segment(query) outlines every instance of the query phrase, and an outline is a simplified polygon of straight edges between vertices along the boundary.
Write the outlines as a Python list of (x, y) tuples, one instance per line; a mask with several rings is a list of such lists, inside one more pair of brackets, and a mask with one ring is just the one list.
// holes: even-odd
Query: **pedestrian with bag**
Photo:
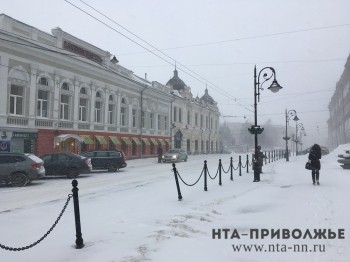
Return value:
[(314, 144), (311, 148), (308, 157), (309, 161), (310, 159), (312, 176), (313, 185), (320, 185), (319, 180), (319, 174), (321, 167), (320, 161), (321, 157), (321, 147), (317, 144)]

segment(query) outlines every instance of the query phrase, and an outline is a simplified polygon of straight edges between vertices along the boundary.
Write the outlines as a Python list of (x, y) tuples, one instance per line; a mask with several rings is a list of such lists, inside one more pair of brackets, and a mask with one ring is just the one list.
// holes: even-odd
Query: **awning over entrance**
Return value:
[(121, 137), (121, 138), (125, 144), (130, 145), (132, 145), (132, 143), (128, 137)]
[(154, 145), (158, 145), (158, 143), (156, 139), (154, 138), (149, 138), (153, 144)]
[(121, 143), (117, 137), (113, 136), (109, 136), (109, 137), (113, 143), (113, 144), (118, 145), (122, 144)]
[(161, 143), (160, 144), (164, 146), (165, 145), (166, 145), (164, 140), (163, 139), (159, 139), (157, 140)]
[(142, 138), (142, 140), (145, 144), (146, 145), (150, 145), (150, 143), (148, 139), (146, 138)]
[(140, 145), (141, 143), (139, 139), (134, 137), (132, 137), (132, 140), (137, 144), (135, 145)]
[(105, 136), (95, 135), (95, 137), (99, 142), (99, 143), (103, 145), (103, 144), (107, 144), (107, 142), (104, 137)]
[(92, 139), (89, 135), (81, 135), (79, 136), (83, 138), (83, 142), (86, 144), (94, 144), (93, 140)]
[(62, 134), (60, 135), (55, 137), (54, 140), (54, 145), (56, 145), (56, 144), (66, 140), (70, 138), (76, 139), (77, 140), (81, 142), (85, 141), (84, 140), (83, 138), (78, 135), (72, 134)]

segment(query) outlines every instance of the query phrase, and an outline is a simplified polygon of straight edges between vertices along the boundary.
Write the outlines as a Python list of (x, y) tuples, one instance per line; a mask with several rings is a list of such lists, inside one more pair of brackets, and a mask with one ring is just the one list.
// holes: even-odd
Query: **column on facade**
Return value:
[(105, 86), (104, 91), (104, 107), (103, 114), (104, 118), (103, 122), (105, 130), (106, 132), (108, 129), (108, 117), (109, 101), (110, 91), (107, 86), (106, 88)]
[(117, 98), (116, 113), (117, 111), (116, 118), (117, 116), (116, 121), (117, 131), (120, 131), (120, 116), (121, 100), (121, 95), (119, 91), (117, 94)]
[(26, 95), (29, 90), (29, 126), (34, 127), (35, 125), (35, 121), (36, 117), (35, 113), (36, 105), (37, 83), (37, 79), (38, 65), (34, 64), (31, 64), (30, 67), (30, 87), (25, 89), (25, 93)]
[(80, 90), (80, 83), (77, 78), (75, 78), (74, 83), (74, 94), (72, 99), (74, 100), (73, 103), (73, 119), (74, 129), (78, 129), (79, 117), (79, 108)]
[[(91, 96), (91, 103), (89, 107), (87, 107), (91, 110), (89, 110), (90, 116), (90, 124), (93, 123), (95, 123), (95, 108), (96, 92), (96, 87), (93, 82), (91, 82), (91, 86), (90, 90)], [(91, 124), (90, 127), (91, 129)]]
[(2, 54), (0, 58), (1, 64), (4, 65), (0, 67), (0, 90), (8, 90), (1, 96), (0, 97), (0, 112), (1, 116), (0, 121), (0, 126), (2, 126), (6, 125), (7, 108), (7, 101), (9, 94), (8, 83), (9, 61), (9, 57)]
[(60, 96), (60, 77), (61, 73), (57, 71), (55, 71), (53, 87), (54, 91), (53, 109), (53, 119), (55, 120), (59, 120), (59, 114)]

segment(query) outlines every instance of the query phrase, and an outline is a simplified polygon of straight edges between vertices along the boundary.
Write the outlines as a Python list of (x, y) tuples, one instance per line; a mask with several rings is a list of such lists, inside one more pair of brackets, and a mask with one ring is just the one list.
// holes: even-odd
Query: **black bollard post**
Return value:
[(182, 200), (182, 196), (181, 193), (178, 179), (177, 172), (175, 165), (175, 163), (173, 163), (172, 166), (173, 166), (173, 170), (176, 184), (178, 195), (178, 200), (180, 201)]
[(230, 157), (230, 180), (233, 181), (233, 157)]
[(266, 150), (264, 155), (265, 157), (264, 156), (265, 159), (265, 166), (267, 163), (267, 155)]
[(242, 162), (241, 164), (241, 156), (239, 156), (239, 164), (238, 162), (239, 170), (239, 176), (243, 175), (241, 173)]
[(246, 158), (246, 172), (249, 173), (249, 157), (247, 153)]
[(269, 150), (268, 155), (269, 162), (268, 160), (269, 164), (271, 160), (271, 155)]
[(79, 206), (78, 191), (79, 190), (77, 187), (78, 183), (77, 180), (74, 179), (72, 182), (73, 190), (72, 188), (73, 196), (74, 212), (75, 218), (76, 236), (76, 249), (80, 249), (84, 247), (84, 246), (81, 229), (80, 216)]
[(221, 174), (222, 164), (221, 159), (219, 159), (219, 184), (221, 187), (222, 183), (221, 178)]
[(205, 159), (204, 164), (204, 191), (207, 191), (207, 162)]

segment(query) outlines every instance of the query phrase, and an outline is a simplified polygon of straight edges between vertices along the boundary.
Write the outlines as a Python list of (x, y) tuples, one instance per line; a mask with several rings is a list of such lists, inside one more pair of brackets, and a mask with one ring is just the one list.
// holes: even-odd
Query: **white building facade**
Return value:
[(179, 78), (176, 70), (173, 78), (165, 85), (155, 81), (151, 82), (137, 76), (131, 71), (120, 65), (118, 60), (108, 52), (73, 36), (59, 28), (54, 28), (50, 34), (16, 20), (4, 14), (0, 14), (0, 89), (2, 94), (0, 98), (0, 151), (33, 153), (39, 155), (47, 153), (64, 151), (76, 153), (91, 150), (122, 149), (128, 158), (155, 156), (159, 146), (165, 151), (171, 148), (183, 148), (190, 154), (217, 152), (219, 147), (219, 112), (217, 104), (209, 94), (207, 89), (201, 98), (193, 98), (189, 87)]

